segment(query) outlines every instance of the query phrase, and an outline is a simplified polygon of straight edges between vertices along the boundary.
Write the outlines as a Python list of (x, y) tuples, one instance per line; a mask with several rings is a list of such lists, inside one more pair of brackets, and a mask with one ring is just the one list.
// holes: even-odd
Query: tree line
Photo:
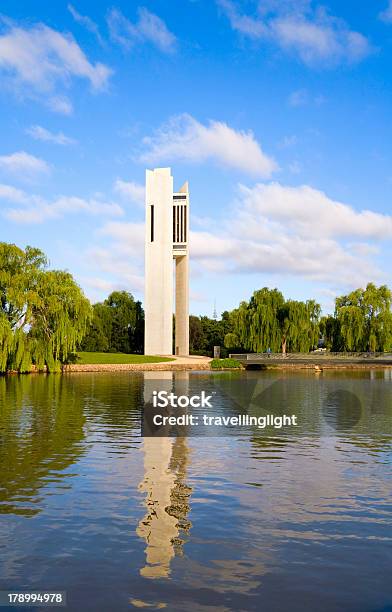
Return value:
[[(92, 306), (69, 272), (49, 269), (47, 258), (41, 250), (29, 246), (24, 250), (12, 244), (0, 243), (0, 372), (15, 370), (22, 372), (30, 371), (32, 363), (40, 370), (46, 366), (49, 371), (59, 371), (62, 365), (73, 358), (78, 350), (108, 352), (142, 353), (144, 346), (144, 313), (141, 302), (125, 291), (114, 291), (105, 300)], [(321, 316), (321, 306), (314, 300), (301, 301), (286, 299), (278, 289), (263, 288), (254, 292), (249, 301), (243, 301), (235, 310), (222, 312), (221, 319), (190, 315), (190, 353), (212, 355), (214, 345), (222, 346), (222, 357), (229, 352), (309, 352), (321, 344), (333, 351), (392, 351), (392, 292), (385, 284), (379, 287), (370, 282), (365, 289), (358, 289), (336, 299), (334, 315)]]
[[(309, 352), (321, 345), (332, 351), (392, 351), (392, 316), (391, 312), (392, 292), (385, 286), (377, 287), (370, 282), (365, 289), (358, 289), (345, 296), (336, 297), (334, 315), (321, 316), (321, 306), (314, 300), (301, 301), (286, 299), (278, 289), (263, 288), (254, 292), (249, 301), (243, 301), (235, 310), (222, 312), (221, 319), (190, 315), (190, 354), (212, 355), (214, 346), (220, 346), (222, 357), (231, 352)], [(143, 352), (144, 313), (140, 302), (135, 301), (131, 294), (124, 292), (114, 292), (103, 302), (93, 306), (93, 320), (86, 336), (81, 345), (82, 350), (136, 353)]]
[(370, 282), (365, 289), (358, 289), (346, 295), (337, 297), (335, 301), (335, 310), (333, 315), (321, 316), (321, 306), (313, 300), (306, 301), (286, 300), (281, 292), (276, 289), (264, 288), (254, 292), (249, 301), (241, 302), (238, 308), (229, 313), (229, 322), (231, 329), (225, 336), (225, 346), (233, 352), (237, 351), (264, 352), (270, 350), (274, 352), (309, 352), (321, 345), (330, 350), (338, 352), (344, 351), (353, 352), (383, 352), (392, 350), (392, 315), (391, 311), (392, 293), (386, 285), (378, 287)]

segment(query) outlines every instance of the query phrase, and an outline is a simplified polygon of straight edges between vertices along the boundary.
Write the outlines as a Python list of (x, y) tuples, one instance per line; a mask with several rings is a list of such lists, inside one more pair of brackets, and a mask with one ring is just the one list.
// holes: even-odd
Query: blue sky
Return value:
[(187, 178), (190, 182), (192, 214), (191, 269), (191, 312), (212, 315), (215, 299), (218, 311), (234, 307), (261, 286), (279, 287), (289, 298), (300, 299), (316, 298), (327, 312), (332, 310), (334, 296), (372, 281), (391, 284), (392, 92), (392, 1), (314, 3), (309, 0), (186, 0), (102, 3), (75, 0), (72, 4), (25, 1), (20, 3), (2, 0), (0, 30), (0, 240), (39, 247), (47, 253), (52, 267), (69, 269), (93, 302), (102, 299), (113, 289), (126, 289), (143, 298), (143, 187), (145, 167), (171, 166), (178, 188)]

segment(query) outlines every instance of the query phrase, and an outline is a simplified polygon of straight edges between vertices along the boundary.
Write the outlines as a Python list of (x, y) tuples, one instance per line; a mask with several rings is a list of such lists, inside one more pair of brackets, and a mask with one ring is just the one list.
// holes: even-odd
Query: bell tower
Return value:
[[(189, 355), (189, 249), (188, 245), (189, 233), (189, 190), (187, 181), (177, 193), (173, 189), (173, 179), (170, 168), (159, 168), (146, 171), (145, 260), (145, 354), (171, 355), (173, 351), (173, 302), (175, 302), (175, 332), (174, 353), (178, 355)], [(175, 275), (173, 271), (173, 259), (175, 263)]]

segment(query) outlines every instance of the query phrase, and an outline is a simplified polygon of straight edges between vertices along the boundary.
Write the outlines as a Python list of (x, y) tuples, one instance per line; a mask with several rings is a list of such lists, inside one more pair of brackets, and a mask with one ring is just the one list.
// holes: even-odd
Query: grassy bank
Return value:
[(242, 367), (241, 364), (238, 360), (232, 358), (216, 359), (216, 358), (212, 360), (210, 365), (211, 369), (239, 369)]
[(160, 363), (173, 361), (173, 359), (169, 357), (153, 356), (119, 353), (84, 352), (79, 352), (78, 357), (77, 364), (85, 365), (96, 364), (132, 364), (155, 363)]

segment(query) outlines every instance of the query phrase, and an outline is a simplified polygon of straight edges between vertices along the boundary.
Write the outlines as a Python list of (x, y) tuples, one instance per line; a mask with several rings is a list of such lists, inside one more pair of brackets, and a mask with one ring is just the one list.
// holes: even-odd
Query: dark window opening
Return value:
[(178, 243), (182, 244), (187, 242), (187, 205), (173, 205), (173, 216), (172, 220), (173, 226), (173, 243)]
[(155, 241), (154, 240), (154, 205), (151, 205), (150, 208), (150, 222), (151, 238), (151, 242)]

